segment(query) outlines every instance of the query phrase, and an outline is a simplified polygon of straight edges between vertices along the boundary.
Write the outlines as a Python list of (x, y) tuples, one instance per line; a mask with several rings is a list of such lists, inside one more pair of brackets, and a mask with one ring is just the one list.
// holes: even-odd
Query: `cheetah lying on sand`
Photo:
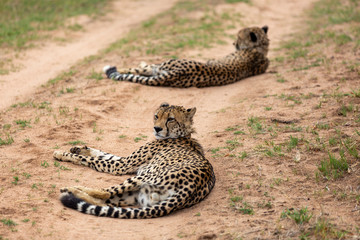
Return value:
[(267, 35), (268, 27), (266, 26), (261, 28), (257, 27), (244, 28), (237, 33), (237, 39), (234, 43), (236, 51), (219, 60), (211, 60), (205, 63), (189, 60), (180, 59), (178, 60), (173, 59), (164, 62), (158, 65), (148, 65), (142, 61), (138, 68), (122, 69), (117, 70), (116, 67), (105, 66), (103, 70), (106, 74), (108, 78), (121, 81), (128, 81), (153, 86), (164, 86), (184, 88), (191, 87), (199, 87), (219, 86), (233, 83), (242, 79), (248, 77), (264, 73), (269, 65), (269, 61), (266, 56), (268, 52), (269, 42)]
[(154, 118), (154, 133), (157, 139), (144, 145), (127, 157), (120, 157), (91, 148), (86, 147), (75, 147), (70, 149), (70, 153), (66, 152), (55, 151), (53, 155), (56, 160), (71, 162), (75, 164), (87, 166), (99, 172), (105, 172), (117, 175), (136, 173), (136, 176), (130, 178), (118, 185), (103, 189), (93, 189), (81, 186), (62, 188), (60, 200), (66, 206), (87, 214), (118, 218), (150, 218), (163, 216), (180, 209), (189, 207), (202, 201), (211, 191), (215, 183), (215, 177), (212, 166), (205, 157), (201, 145), (190, 136), (194, 132), (192, 125), (196, 108), (186, 109), (180, 106), (171, 106), (164, 102), (156, 111)]

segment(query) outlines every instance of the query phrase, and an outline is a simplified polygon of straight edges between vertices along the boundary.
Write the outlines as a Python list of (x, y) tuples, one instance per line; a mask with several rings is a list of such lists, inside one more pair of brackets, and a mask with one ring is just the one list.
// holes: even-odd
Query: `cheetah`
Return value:
[(233, 44), (237, 50), (221, 59), (215, 60), (211, 60), (205, 63), (191, 60), (177, 59), (172, 59), (164, 62), (158, 65), (154, 64), (148, 65), (144, 62), (140, 63), (139, 68), (121, 69), (117, 70), (116, 67), (105, 66), (103, 69), (108, 78), (120, 81), (126, 81), (153, 86), (163, 86), (183, 88), (194, 87), (199, 87), (219, 86), (232, 83), (248, 77), (264, 73), (269, 65), (269, 61), (266, 56), (268, 52), (269, 40), (267, 36), (268, 28), (266, 25), (261, 28), (257, 27), (252, 27), (241, 29), (237, 35), (237, 39)]
[(97, 171), (116, 175), (131, 174), (136, 173), (136, 176), (127, 179), (121, 184), (102, 189), (94, 189), (82, 186), (66, 187), (61, 189), (60, 201), (65, 206), (87, 214), (99, 216), (128, 219), (141, 219), (165, 216), (177, 210), (193, 206), (208, 196), (215, 184), (215, 176), (212, 165), (205, 157), (202, 146), (190, 136), (194, 132), (193, 123), (193, 117), (196, 111), (196, 107), (186, 109), (181, 106), (175, 106), (163, 102), (154, 114), (154, 129), (155, 140), (144, 145), (127, 157), (120, 157), (85, 146), (71, 148), (69, 152), (55, 151), (53, 155), (56, 160), (71, 162), (75, 164), (87, 166)]

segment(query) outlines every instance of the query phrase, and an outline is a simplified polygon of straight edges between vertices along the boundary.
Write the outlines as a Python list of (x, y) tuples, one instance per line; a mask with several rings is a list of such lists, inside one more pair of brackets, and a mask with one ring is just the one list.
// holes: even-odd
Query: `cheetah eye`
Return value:
[(158, 118), (158, 117), (155, 113), (154, 118), (156, 121)]
[(169, 117), (168, 120), (168, 122), (171, 122), (175, 120), (175, 118), (171, 117)]

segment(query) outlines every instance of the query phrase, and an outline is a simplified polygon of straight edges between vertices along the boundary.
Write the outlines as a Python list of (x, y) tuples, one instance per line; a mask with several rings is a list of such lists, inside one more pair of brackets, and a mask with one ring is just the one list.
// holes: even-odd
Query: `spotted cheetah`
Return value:
[(269, 65), (269, 61), (266, 56), (268, 52), (269, 42), (267, 35), (268, 27), (266, 26), (261, 28), (257, 27), (244, 28), (240, 30), (237, 35), (237, 39), (234, 43), (236, 51), (218, 60), (211, 60), (205, 63), (191, 60), (177, 59), (179, 60), (172, 59), (164, 62), (158, 65), (148, 65), (143, 61), (138, 68), (122, 69), (119, 70), (115, 67), (105, 66), (103, 69), (108, 78), (121, 81), (128, 81), (153, 86), (164, 86), (184, 88), (191, 87), (199, 87), (220, 86), (236, 82), (244, 78), (264, 73)]
[(118, 175), (137, 173), (136, 176), (129, 178), (122, 183), (118, 185), (102, 189), (93, 189), (81, 186), (69, 187), (62, 188), (60, 199), (65, 206), (87, 214), (117, 218), (132, 219), (154, 218), (169, 214), (177, 210), (189, 207), (202, 201), (214, 187), (215, 179), (213, 168), (209, 161), (205, 158), (203, 148), (191, 135), (194, 131), (192, 124), (196, 108), (185, 109), (181, 106), (176, 106), (163, 103), (156, 111), (154, 118), (154, 134), (157, 139), (144, 145), (127, 157), (120, 157), (88, 147), (72, 147), (69, 152), (55, 151), (53, 155), (56, 160), (67, 161), (92, 168), (97, 171)]

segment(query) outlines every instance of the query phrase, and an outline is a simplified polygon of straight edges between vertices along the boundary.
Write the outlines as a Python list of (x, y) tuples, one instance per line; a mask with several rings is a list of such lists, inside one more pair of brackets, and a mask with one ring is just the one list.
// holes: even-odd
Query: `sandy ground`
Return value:
[[(0, 189), (0, 219), (9, 218), (19, 224), (14, 227), (0, 226), (0, 236), (5, 239), (214, 239), (289, 239), (298, 238), (303, 227), (279, 216), (285, 208), (307, 207), (313, 214), (312, 222), (325, 215), (338, 229), (345, 229), (354, 232), (360, 220), (357, 202), (334, 196), (333, 191), (359, 194), (359, 167), (354, 165), (349, 172), (353, 174), (341, 182), (317, 183), (314, 176), (319, 162), (326, 154), (320, 151), (306, 152), (303, 147), (286, 153), (281, 157), (269, 158), (253, 150), (261, 143), (267, 141), (284, 142), (290, 135), (300, 137), (303, 133), (285, 129), (276, 139), (267, 134), (253, 134), (247, 124), (250, 117), (262, 118), (264, 126), (286, 129), (286, 124), (274, 124), (272, 120), (285, 120), (295, 122), (304, 129), (308, 126), (312, 129), (316, 123), (328, 120), (321, 117), (325, 111), (329, 119), (335, 119), (345, 133), (352, 136), (356, 125), (350, 115), (347, 126), (335, 113), (338, 109), (336, 102), (324, 103), (324, 110), (320, 112), (314, 111), (314, 105), (318, 104), (323, 92), (341, 85), (342, 89), (349, 90), (358, 85), (353, 76), (348, 82), (339, 84), (342, 68), (330, 74), (326, 67), (307, 72), (289, 72), (288, 68), (273, 63), (266, 74), (246, 79), (231, 85), (201, 89), (154, 88), (125, 82), (115, 82), (106, 79), (99, 81), (83, 78), (94, 69), (99, 69), (110, 62), (122, 67), (123, 61), (114, 54), (109, 54), (108, 58), (96, 61), (83, 68), (75, 75), (55, 86), (44, 88), (38, 87), (83, 57), (94, 53), (125, 33), (135, 24), (171, 6), (172, 1), (153, 1), (150, 13), (146, 1), (124, 1), (138, 13), (133, 15), (123, 10), (124, 15), (110, 17), (105, 21), (110, 28), (103, 28), (104, 20), (92, 23), (94, 27), (62, 46), (51, 45), (29, 51), (26, 56), (33, 60), (22, 59), (23, 70), (1, 77), (1, 89), (7, 97), (2, 97), (0, 121), (2, 127), (12, 124), (10, 131), (15, 143), (0, 147), (1, 184)], [(196, 107), (195, 126), (198, 132), (193, 136), (201, 142), (215, 170), (217, 181), (215, 188), (207, 199), (194, 207), (182, 210), (163, 218), (144, 220), (122, 220), (89, 216), (64, 208), (58, 200), (59, 187), (81, 185), (92, 187), (108, 187), (124, 180), (127, 176), (116, 177), (66, 163), (56, 166), (51, 156), (55, 149), (69, 150), (71, 141), (80, 140), (90, 146), (125, 157), (146, 141), (152, 140), (152, 114), (156, 107), (164, 101), (189, 107)], [(243, 14), (243, 25), (268, 25), (272, 49), (278, 47), (280, 42), (301, 28), (303, 21), (303, 11), (310, 7), (313, 1), (257, 0), (251, 4), (222, 5), (218, 8), (234, 8)], [(183, 53), (184, 57), (201, 54), (204, 59), (221, 56), (232, 51), (233, 47), (230, 40), (228, 44), (204, 51), (195, 50)], [(235, 210), (229, 199), (234, 196), (243, 196), (244, 200), (255, 208), (255, 215), (244, 215)], [(305, 95), (314, 93), (314, 98), (304, 99), (302, 105), (289, 106), (292, 102), (269, 96), (285, 94)], [(37, 106), (9, 108), (10, 104), (31, 99)], [(30, 126), (20, 130), (14, 122), (20, 119), (31, 120)], [(231, 151), (225, 148), (234, 137), (240, 143)], [(135, 57), (125, 60), (127, 64), (135, 65), (145, 58)], [(277, 82), (274, 72), (283, 74), (287, 80), (286, 84)], [(75, 88), (73, 93), (57, 94), (64, 88)], [(55, 59), (47, 53), (60, 51), (60, 57)], [(272, 59), (280, 53), (272, 50), (268, 53)], [(238, 157), (244, 150), (249, 155), (242, 160)], [(246, 135), (234, 135), (235, 130), (244, 131)], [(272, 106), (272, 111), (265, 111), (264, 107)], [(109, 32), (118, 33), (110, 38)], [(137, 137), (143, 138), (138, 142), (133, 141)], [(16, 175), (20, 179), (14, 184)], [(264, 206), (271, 201), (271, 207)], [(330, 134), (332, 130), (320, 134)], [(121, 10), (122, 4), (116, 5)], [(325, 188), (332, 189), (326, 193)]]

